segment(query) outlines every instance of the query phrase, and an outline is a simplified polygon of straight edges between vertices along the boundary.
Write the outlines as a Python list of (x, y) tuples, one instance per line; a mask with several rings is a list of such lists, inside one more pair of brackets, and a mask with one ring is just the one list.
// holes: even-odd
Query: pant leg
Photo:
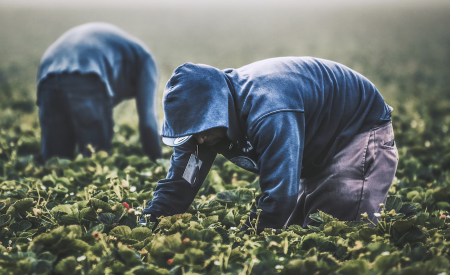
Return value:
[(58, 76), (54, 75), (51, 75), (38, 84), (38, 94), (39, 117), (41, 132), (41, 149), (44, 162), (48, 161), (51, 157), (57, 157), (67, 159), (71, 159), (74, 157), (75, 145), (75, 138), (73, 126), (71, 122), (70, 114), (67, 108), (67, 100), (64, 94), (61, 90), (58, 81)]
[(370, 219), (374, 220), (374, 213), (379, 211), (379, 204), (385, 202), (389, 188), (392, 183), (398, 163), (398, 154), (395, 144), (392, 142), (394, 138), (391, 122), (374, 127), (369, 131), (357, 135), (344, 149), (337, 153), (330, 163), (316, 176), (303, 180), (297, 207), (293, 213), (290, 224), (299, 224), (304, 226), (316, 224), (308, 216), (320, 210), (344, 221), (359, 220), (361, 213), (367, 212)]
[(86, 146), (91, 145), (97, 151), (103, 150), (110, 153), (111, 147), (111, 143), (113, 135), (113, 108), (110, 98), (107, 93), (106, 87), (99, 76), (93, 74), (83, 75), (75, 74), (65, 79), (65, 89), (69, 102), (69, 109), (71, 116), (72, 123), (74, 127), (78, 149), (84, 156), (90, 156), (90, 151)]
[(396, 145), (394, 141), (394, 135), (391, 121), (390, 122), (381, 126), (376, 126), (373, 131), (373, 144), (374, 148), (366, 151), (364, 183), (361, 200), (358, 213), (358, 219), (360, 218), (360, 214), (367, 212), (371, 220), (375, 222), (376, 218), (373, 214), (381, 211), (379, 204), (386, 202), (388, 192), (394, 178), (398, 163), (398, 153)]

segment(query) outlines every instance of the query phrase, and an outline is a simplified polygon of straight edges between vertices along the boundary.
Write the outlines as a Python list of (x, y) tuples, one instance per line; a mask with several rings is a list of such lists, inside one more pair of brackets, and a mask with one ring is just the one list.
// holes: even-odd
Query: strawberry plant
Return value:
[[(255, 234), (258, 223), (253, 221), (251, 234), (246, 234), (239, 229), (255, 206), (260, 193), (257, 176), (239, 168), (219, 157), (196, 198), (186, 213), (168, 217), (160, 217), (158, 225), (150, 222), (145, 225), (138, 223), (143, 209), (151, 199), (156, 183), (167, 173), (171, 148), (164, 148), (165, 159), (154, 163), (143, 156), (127, 153), (126, 143), (116, 143), (111, 155), (95, 151), (89, 159), (79, 156), (72, 161), (53, 159), (41, 166), (27, 148), (39, 149), (34, 131), (17, 131), (13, 134), (1, 136), (3, 170), (0, 177), (0, 264), (4, 273), (58, 274), (277, 274), (439, 274), (450, 268), (450, 230), (448, 168), (428, 163), (428, 157), (400, 147), (400, 166), (388, 198), (380, 213), (374, 213), (379, 222), (370, 222), (363, 213), (360, 221), (344, 222), (320, 211), (309, 216), (320, 225), (306, 228), (294, 225), (284, 229), (266, 229), (260, 235)], [(128, 137), (117, 135), (124, 140), (132, 139), (137, 133), (128, 129)], [(434, 146), (444, 150), (437, 141)], [(406, 123), (399, 119), (396, 124)]]

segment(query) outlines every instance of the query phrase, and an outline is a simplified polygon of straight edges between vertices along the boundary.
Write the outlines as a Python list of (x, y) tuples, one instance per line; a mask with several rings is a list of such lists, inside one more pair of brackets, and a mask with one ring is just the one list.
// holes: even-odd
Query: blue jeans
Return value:
[(101, 150), (109, 152), (111, 148), (111, 142), (113, 135), (113, 107), (104, 84), (98, 76), (94, 74), (80, 75), (82, 74), (57, 74), (51, 75), (38, 84), (38, 97), (39, 115), (41, 130), (42, 153), (44, 162), (53, 157), (57, 157), (67, 159), (73, 159), (77, 150), (85, 156), (90, 156), (90, 151), (86, 146), (90, 144), (97, 151)]

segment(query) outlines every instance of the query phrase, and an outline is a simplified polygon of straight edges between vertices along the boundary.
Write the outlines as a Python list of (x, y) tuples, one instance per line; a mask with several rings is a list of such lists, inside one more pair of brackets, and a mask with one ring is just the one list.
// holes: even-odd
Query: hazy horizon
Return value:
[(16, 7), (30, 7), (37, 8), (41, 7), (46, 8), (50, 6), (55, 7), (83, 7), (104, 6), (105, 4), (109, 7), (134, 7), (169, 6), (177, 5), (178, 6), (196, 6), (200, 5), (205, 7), (208, 6), (231, 6), (236, 5), (241, 6), (256, 5), (259, 7), (267, 5), (274, 6), (280, 6), (289, 5), (313, 7), (330, 8), (341, 7), (350, 5), (353, 6), (378, 5), (390, 5), (394, 6), (403, 5), (426, 6), (433, 5), (450, 5), (449, 1), (443, 0), (432, 0), (428, 1), (414, 0), (367, 0), (363, 1), (357, 0), (319, 0), (315, 1), (297, 0), (236, 0), (222, 1), (200, 0), (127, 0), (79, 0), (75, 1), (49, 0), (0, 0), (0, 5)]

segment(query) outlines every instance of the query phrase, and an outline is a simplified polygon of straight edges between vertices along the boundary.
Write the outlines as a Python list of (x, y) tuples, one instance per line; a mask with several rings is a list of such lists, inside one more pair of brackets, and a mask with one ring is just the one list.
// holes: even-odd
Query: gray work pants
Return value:
[(367, 212), (369, 219), (374, 220), (374, 213), (380, 211), (379, 203), (385, 203), (389, 189), (394, 178), (398, 162), (398, 154), (394, 139), (392, 123), (388, 122), (382, 125), (375, 126), (368, 131), (356, 135), (346, 147), (335, 155), (331, 161), (319, 174), (301, 181), (298, 203), (287, 224), (297, 224), (305, 226), (310, 225), (318, 225), (308, 217), (319, 210), (329, 214), (343, 221), (359, 220), (362, 213)]

